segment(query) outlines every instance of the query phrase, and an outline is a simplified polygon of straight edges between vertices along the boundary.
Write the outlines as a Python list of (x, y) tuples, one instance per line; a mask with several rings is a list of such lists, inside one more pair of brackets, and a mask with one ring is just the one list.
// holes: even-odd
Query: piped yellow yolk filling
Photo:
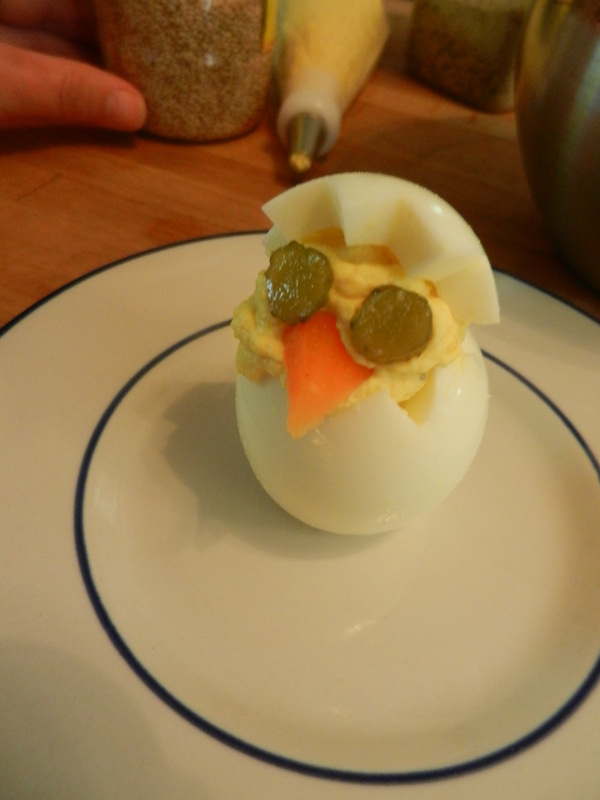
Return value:
[[(335, 314), (341, 337), (348, 351), (357, 362), (374, 368), (369, 378), (362, 383), (340, 407), (346, 407), (385, 387), (392, 399), (401, 404), (410, 400), (425, 386), (428, 376), (435, 367), (447, 365), (460, 356), (466, 326), (455, 319), (448, 304), (438, 296), (435, 285), (428, 280), (407, 277), (396, 257), (388, 247), (379, 245), (347, 245), (340, 229), (327, 229), (306, 237), (303, 243), (322, 252), (329, 259), (334, 277), (325, 309)], [(410, 359), (386, 364), (369, 364), (353, 349), (349, 333), (350, 319), (374, 288), (392, 284), (427, 297), (432, 314), (432, 333), (424, 351)], [(239, 342), (236, 358), (236, 371), (254, 382), (259, 382), (269, 377), (279, 378), (285, 384), (283, 332), (287, 326), (270, 313), (264, 269), (257, 276), (254, 293), (235, 308), (232, 323), (233, 332)]]

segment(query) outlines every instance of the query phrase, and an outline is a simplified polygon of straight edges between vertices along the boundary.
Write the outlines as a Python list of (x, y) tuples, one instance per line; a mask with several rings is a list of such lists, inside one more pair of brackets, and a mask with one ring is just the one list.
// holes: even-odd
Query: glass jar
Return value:
[(169, 138), (201, 141), (227, 138), (245, 133), (257, 124), (265, 109), (271, 77), (272, 54), (274, 43), (275, 0), (179, 0), (175, 2), (160, 0), (96, 0), (95, 4), (100, 44), (105, 66), (137, 86), (145, 97), (148, 110), (146, 131)]
[(525, 19), (531, 5), (531, 0), (415, 0), (407, 40), (407, 68), (413, 76), (435, 89), (451, 96), (474, 108), (490, 112), (506, 111), (514, 106), (514, 79), (517, 54)]

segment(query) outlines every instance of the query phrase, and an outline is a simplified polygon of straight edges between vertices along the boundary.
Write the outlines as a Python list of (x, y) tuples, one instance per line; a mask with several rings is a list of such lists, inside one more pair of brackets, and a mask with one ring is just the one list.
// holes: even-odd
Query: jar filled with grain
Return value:
[(275, 0), (122, 0), (94, 0), (101, 51), (105, 66), (137, 86), (144, 95), (148, 109), (146, 131), (162, 137), (193, 141), (207, 141), (234, 137), (248, 132), (260, 121), (265, 109), (270, 88), (272, 57), (275, 35)]
[(517, 54), (527, 15), (533, 0), (415, 0), (408, 34), (406, 60), (408, 70), (413, 76), (435, 89), (453, 97), (474, 108), (490, 112), (509, 111), (514, 105), (514, 86)]

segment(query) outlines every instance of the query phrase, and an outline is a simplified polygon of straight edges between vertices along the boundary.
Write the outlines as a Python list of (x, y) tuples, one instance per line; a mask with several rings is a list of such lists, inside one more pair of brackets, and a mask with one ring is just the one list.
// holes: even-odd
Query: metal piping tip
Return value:
[(294, 172), (303, 173), (309, 170), (322, 144), (325, 133), (323, 120), (318, 116), (307, 113), (301, 113), (291, 119), (288, 128), (289, 165)]

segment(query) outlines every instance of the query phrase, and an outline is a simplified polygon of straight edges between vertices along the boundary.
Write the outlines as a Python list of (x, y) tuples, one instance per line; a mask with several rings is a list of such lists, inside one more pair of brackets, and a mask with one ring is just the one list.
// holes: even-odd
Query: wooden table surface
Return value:
[[(288, 170), (285, 153), (275, 134), (272, 108), (258, 128), (244, 137), (221, 143), (189, 144), (164, 141), (146, 136), (87, 130), (61, 129), (0, 132), (0, 327), (47, 294), (99, 266), (157, 246), (206, 235), (263, 229), (268, 225), (260, 205), (298, 180)], [(392, 33), (378, 68), (345, 116), (340, 138), (332, 152), (314, 166), (308, 177), (349, 170), (382, 171), (421, 183), (446, 199), (468, 220), (482, 241), (494, 266), (549, 290), (600, 319), (600, 299), (567, 270), (556, 257), (532, 201), (521, 164), (513, 114), (490, 115), (475, 112), (420, 85), (403, 73), (404, 26), (392, 18)]]

